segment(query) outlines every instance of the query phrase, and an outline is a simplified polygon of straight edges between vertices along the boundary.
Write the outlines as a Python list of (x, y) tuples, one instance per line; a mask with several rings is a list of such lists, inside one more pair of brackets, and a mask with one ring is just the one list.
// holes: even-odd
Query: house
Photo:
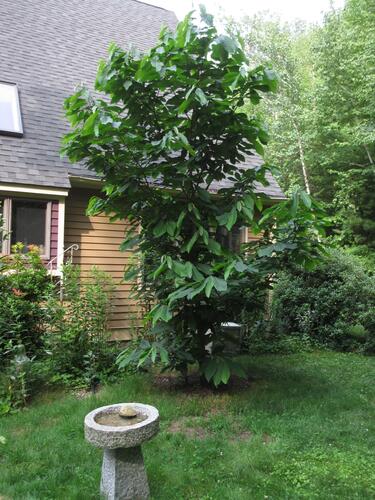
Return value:
[[(114, 338), (128, 339), (137, 311), (137, 304), (129, 298), (130, 284), (122, 282), (123, 268), (131, 255), (119, 252), (118, 247), (123, 238), (126, 222), (110, 223), (106, 216), (86, 217), (85, 212), (89, 198), (100, 190), (101, 180), (81, 165), (73, 165), (60, 156), (61, 138), (69, 129), (64, 117), (63, 100), (74, 91), (77, 84), (82, 83), (92, 86), (95, 78), (98, 61), (106, 56), (108, 45), (113, 41), (123, 47), (135, 46), (143, 52), (154, 44), (162, 26), (166, 25), (173, 29), (177, 21), (173, 12), (135, 0), (0, 0), (0, 192), (1, 208), (7, 229), (11, 234), (10, 241), (2, 241), (1, 252), (8, 254), (12, 243), (19, 241), (40, 246), (46, 264), (53, 274), (60, 274), (65, 254), (72, 253), (73, 261), (81, 266), (83, 275), (94, 265), (111, 274), (118, 285), (114, 299), (115, 308), (110, 324)], [(273, 199), (283, 198), (283, 194), (274, 179), (269, 178), (270, 186), (260, 188)], [(243, 168), (255, 167), (262, 160), (254, 155)]]

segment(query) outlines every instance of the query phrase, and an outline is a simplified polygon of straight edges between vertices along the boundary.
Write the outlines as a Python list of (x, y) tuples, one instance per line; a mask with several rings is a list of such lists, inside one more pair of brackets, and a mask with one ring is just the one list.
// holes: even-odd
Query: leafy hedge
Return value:
[(26, 249), (23, 244), (18, 243), (12, 247), (12, 256), (0, 257), (0, 415), (8, 413), (24, 406), (28, 399), (45, 385), (53, 383), (95, 389), (97, 384), (105, 382), (116, 373), (115, 360), (117, 353), (117, 344), (108, 342), (110, 334), (108, 328), (111, 299), (114, 286), (109, 276), (93, 268), (84, 280), (80, 281), (80, 268), (75, 266), (66, 266), (64, 270), (64, 302), (59, 301), (58, 287), (47, 271), (37, 247), (31, 246)]
[(2, 258), (0, 265), (0, 363), (5, 365), (13, 353), (13, 346), (22, 345), (26, 355), (30, 358), (38, 354), (41, 349), (43, 342), (42, 338), (46, 319), (46, 309), (43, 305), (53, 292), (54, 286), (40, 257), (38, 248), (31, 246), (25, 254), (23, 244), (13, 245), (13, 254), (11, 258)]
[(297, 267), (279, 277), (273, 293), (272, 314), (272, 333), (278, 337), (290, 336), (304, 340), (308, 338), (313, 345), (322, 346), (341, 351), (356, 351), (370, 354), (375, 352), (375, 279), (356, 258), (337, 250), (330, 252), (327, 258), (314, 270), (310, 272)]

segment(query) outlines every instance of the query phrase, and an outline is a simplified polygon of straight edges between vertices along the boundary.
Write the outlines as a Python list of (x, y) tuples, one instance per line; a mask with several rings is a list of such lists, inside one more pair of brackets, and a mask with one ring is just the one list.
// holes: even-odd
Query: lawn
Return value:
[(161, 416), (161, 433), (144, 447), (144, 455), (153, 499), (236, 499), (288, 499), (301, 498), (336, 499), (375, 498), (375, 359), (349, 354), (314, 353), (286, 356), (261, 356), (243, 359), (252, 381), (246, 386), (224, 392), (172, 389), (160, 383), (156, 386), (148, 375), (129, 376), (116, 385), (102, 389), (97, 395), (80, 400), (76, 396), (62, 393), (46, 394), (25, 411), (0, 419), (0, 434), (6, 438), (6, 444), (0, 444), (0, 499), (98, 499), (101, 452), (84, 442), (82, 421), (86, 413), (98, 406), (125, 401), (139, 401), (157, 406)]

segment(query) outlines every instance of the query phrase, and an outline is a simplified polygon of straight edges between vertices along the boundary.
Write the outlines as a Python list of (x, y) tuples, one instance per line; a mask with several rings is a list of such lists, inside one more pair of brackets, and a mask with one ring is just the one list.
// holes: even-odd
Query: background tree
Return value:
[[(310, 106), (312, 85), (312, 62), (309, 50), (309, 34), (304, 23), (283, 23), (276, 17), (264, 14), (243, 18), (239, 23), (229, 18), (227, 22), (230, 33), (237, 34), (244, 40), (246, 54), (257, 64), (262, 64), (272, 68), (276, 71), (279, 81), (278, 93), (266, 95), (258, 108), (257, 112), (262, 118), (269, 132), (270, 142), (265, 152), (266, 158), (270, 163), (280, 167), (280, 181), (286, 191), (296, 186), (303, 186), (310, 194), (312, 181), (308, 155), (309, 151), (308, 135), (306, 132), (311, 112)], [(248, 111), (253, 112), (249, 103)]]
[(270, 133), (270, 141), (266, 151), (266, 158), (280, 169), (282, 186), (287, 190), (296, 184), (310, 189), (316, 197), (324, 202), (336, 219), (336, 227), (340, 232), (340, 242), (347, 244), (360, 244), (373, 246), (375, 214), (372, 193), (375, 187), (374, 166), (375, 149), (374, 132), (375, 66), (374, 62), (375, 46), (375, 8), (372, 0), (348, 0), (342, 10), (332, 10), (326, 15), (322, 26), (310, 26), (299, 23), (292, 24), (282, 23), (277, 19), (264, 16), (245, 18), (239, 23), (228, 20), (231, 32), (239, 32), (244, 39), (247, 53), (252, 55), (261, 64), (266, 64), (275, 69), (280, 78), (280, 91), (275, 95), (266, 95), (259, 108)]
[[(316, 94), (315, 163), (321, 174), (319, 192), (321, 197), (334, 202), (333, 209), (339, 211), (339, 224), (344, 230), (344, 243), (363, 243), (374, 245), (374, 229), (373, 222), (375, 215), (372, 193), (374, 188), (375, 126), (375, 6), (371, 0), (349, 0), (342, 11), (330, 13), (326, 18), (323, 27), (317, 30), (313, 47), (315, 56), (314, 69), (317, 76)], [(321, 153), (317, 152), (320, 144)]]
[[(264, 209), (267, 199), (256, 191), (254, 183), (267, 184), (266, 175), (271, 169), (265, 164), (256, 169), (244, 169), (238, 164), (256, 152), (262, 153), (267, 136), (259, 119), (242, 111), (245, 102), (259, 103), (262, 93), (277, 89), (275, 73), (262, 66), (251, 68), (242, 47), (233, 38), (218, 34), (211, 16), (202, 10), (199, 26), (187, 15), (174, 34), (163, 28), (158, 44), (145, 55), (111, 46), (109, 60), (100, 64), (95, 88), (106, 95), (108, 99), (96, 98), (83, 88), (66, 101), (67, 114), (74, 129), (65, 139), (65, 149), (71, 161), (83, 161), (104, 179), (104, 198), (95, 198), (90, 202), (89, 213), (103, 212), (129, 221), (131, 228), (122, 246), (122, 250), (137, 247), (141, 258), (126, 274), (127, 280), (141, 273), (145, 288), (152, 291), (155, 304), (145, 319), (147, 336), (119, 359), (121, 364), (160, 360), (169, 367), (185, 371), (189, 362), (197, 362), (206, 379), (217, 384), (227, 382), (232, 372), (241, 374), (241, 369), (225, 352), (222, 323), (233, 319), (233, 307), (220, 307), (219, 302), (245, 276), (260, 289), (268, 286), (268, 276), (285, 263), (288, 255), (306, 265), (314, 260), (319, 244), (311, 235), (319, 226), (313, 201), (303, 192), (296, 193), (291, 201)], [(264, 232), (263, 242), (241, 254), (220, 244), (219, 232), (230, 231), (236, 225), (248, 227), (253, 233)], [(223, 188), (217, 185), (224, 180), (228, 181)]]

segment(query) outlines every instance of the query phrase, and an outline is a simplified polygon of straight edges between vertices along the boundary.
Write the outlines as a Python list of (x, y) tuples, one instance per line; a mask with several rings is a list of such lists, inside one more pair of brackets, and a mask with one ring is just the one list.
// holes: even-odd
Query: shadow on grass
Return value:
[[(338, 388), (337, 383), (331, 379), (327, 373), (320, 372), (318, 366), (306, 366), (300, 359), (297, 363), (298, 356), (271, 356), (267, 355), (254, 358), (243, 356), (237, 359), (247, 374), (246, 379), (233, 375), (227, 385), (221, 385), (217, 388), (208, 384), (202, 384), (197, 370), (191, 372), (185, 381), (178, 373), (162, 374), (154, 372), (150, 377), (151, 384), (158, 392), (167, 394), (171, 393), (181, 396), (185, 395), (210, 396), (227, 394), (233, 396), (240, 395), (244, 393), (250, 394), (263, 389), (280, 391), (290, 398), (297, 398), (301, 397), (311, 399), (326, 397), (331, 392), (337, 394)], [(290, 364), (287, 363), (290, 358)]]

